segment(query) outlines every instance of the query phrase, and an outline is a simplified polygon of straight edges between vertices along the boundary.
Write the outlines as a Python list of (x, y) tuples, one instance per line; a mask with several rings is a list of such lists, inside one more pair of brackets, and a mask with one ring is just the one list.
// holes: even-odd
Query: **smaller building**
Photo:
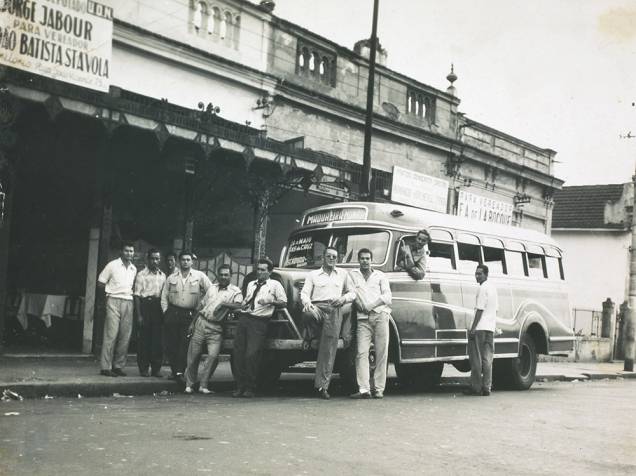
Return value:
[(628, 290), (633, 200), (634, 188), (632, 182), (623, 184), (589, 185), (564, 187), (555, 193), (552, 228), (552, 235), (559, 243), (564, 251), (564, 271), (570, 286), (570, 298), (575, 320), (575, 331), (584, 335), (598, 335), (600, 331), (600, 313), (603, 301), (609, 298), (618, 306), (627, 298)]

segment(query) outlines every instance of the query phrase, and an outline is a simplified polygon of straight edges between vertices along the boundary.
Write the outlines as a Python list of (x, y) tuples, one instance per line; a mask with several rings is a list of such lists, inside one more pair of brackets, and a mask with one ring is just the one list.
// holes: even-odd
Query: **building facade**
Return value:
[[(114, 256), (122, 239), (135, 239), (140, 256), (150, 247), (197, 250), (200, 266), (212, 273), (219, 258), (231, 261), (239, 277), (256, 253), (276, 257), (302, 209), (334, 201), (355, 199), (359, 197), (368, 65), (368, 42), (360, 41), (351, 50), (275, 16), (268, 1), (262, 5), (244, 0), (195, 1), (189, 0), (104, 0), (97, 2), (57, 2), (61, 21), (49, 20), (37, 2), (5, 2), (0, 53), (0, 115), (2, 164), (2, 226), (0, 230), (0, 288), (3, 342), (15, 343), (19, 332), (12, 319), (24, 295), (74, 297), (81, 303), (81, 311), (68, 304), (63, 313), (78, 319), (69, 329), (71, 345), (89, 353), (101, 337), (99, 303), (95, 304), (95, 283), (98, 270)], [(554, 150), (539, 148), (462, 115), (452, 73), (446, 91), (434, 88), (387, 68), (387, 53), (380, 49), (375, 88), (372, 157), (374, 199), (393, 200), (549, 232), (553, 194), (563, 183), (553, 175)]]
[(628, 294), (633, 198), (633, 183), (617, 184), (573, 186), (565, 187), (556, 193), (552, 229), (552, 234), (563, 248), (565, 273), (571, 289), (570, 295), (573, 308), (594, 310), (600, 313), (602, 302), (609, 298), (618, 306), (627, 299)]

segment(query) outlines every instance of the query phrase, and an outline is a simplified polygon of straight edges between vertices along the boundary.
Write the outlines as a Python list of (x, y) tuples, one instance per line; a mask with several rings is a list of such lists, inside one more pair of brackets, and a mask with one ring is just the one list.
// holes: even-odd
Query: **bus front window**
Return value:
[(284, 262), (284, 267), (291, 268), (299, 268), (316, 269), (322, 266), (322, 258), (325, 248), (330, 245), (338, 250), (338, 264), (357, 264), (357, 252), (364, 247), (371, 250), (373, 254), (373, 262), (377, 264), (384, 263), (389, 245), (389, 233), (381, 230), (355, 228), (355, 229), (324, 230), (303, 232), (293, 235), (290, 240)]

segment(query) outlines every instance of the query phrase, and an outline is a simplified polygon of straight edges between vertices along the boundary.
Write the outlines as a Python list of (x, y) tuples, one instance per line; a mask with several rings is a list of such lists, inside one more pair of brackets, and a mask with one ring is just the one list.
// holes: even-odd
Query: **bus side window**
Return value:
[(545, 256), (533, 253), (527, 252), (528, 263), (528, 267), (529, 277), (547, 278), (547, 275), (545, 267)]
[(449, 243), (431, 242), (429, 245), (429, 255), (427, 261), (427, 266), (430, 270), (439, 271), (450, 271), (455, 269), (454, 249), (453, 245)]
[(484, 246), (483, 249), (484, 258), (484, 262), (489, 268), (489, 274), (495, 274), (502, 275), (506, 273), (504, 258), (504, 252), (503, 248), (493, 248)]
[(564, 279), (561, 267), (560, 258), (549, 256), (545, 257), (548, 276), (548, 279), (553, 280), (562, 280)]
[(519, 251), (505, 250), (506, 268), (507, 274), (511, 276), (526, 276), (523, 253)]
[(458, 267), (461, 272), (473, 273), (475, 270), (477, 265), (480, 264), (481, 260), (480, 246), (478, 245), (458, 242)]

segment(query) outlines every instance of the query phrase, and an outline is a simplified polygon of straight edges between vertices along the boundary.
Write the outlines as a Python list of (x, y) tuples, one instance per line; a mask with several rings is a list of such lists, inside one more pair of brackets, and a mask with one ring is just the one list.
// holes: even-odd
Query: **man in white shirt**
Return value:
[[(371, 249), (363, 248), (358, 251), (359, 269), (353, 270), (349, 273), (347, 301), (355, 301), (357, 312), (357, 344), (356, 367), (357, 380), (359, 391), (349, 396), (354, 399), (383, 398), (386, 378), (389, 338), (389, 322), (391, 310), (392, 296), (389, 283), (385, 274), (371, 267), (373, 255)], [(370, 383), (369, 354), (371, 342), (373, 342), (375, 354), (375, 367), (373, 384)]]
[(231, 277), (231, 267), (227, 264), (222, 264), (217, 270), (217, 282), (211, 285), (202, 301), (202, 307), (192, 325), (192, 333), (187, 354), (186, 383), (185, 393), (193, 393), (192, 387), (197, 380), (200, 360), (203, 350), (207, 347), (208, 356), (201, 374), (199, 392), (206, 394), (214, 393), (208, 387), (208, 383), (218, 363), (218, 358), (221, 348), (223, 336), (223, 328), (222, 324), (229, 312), (240, 308), (243, 300), (241, 290), (236, 286), (230, 283)]
[[(320, 336), (314, 384), (320, 398), (329, 399), (328, 389), (333, 370), (337, 349), (338, 341), (343, 325), (343, 317), (340, 309), (346, 301), (345, 295), (347, 273), (335, 266), (338, 258), (338, 252), (335, 248), (327, 247), (323, 255), (323, 266), (319, 269), (309, 272), (300, 295), (303, 306), (303, 320), (305, 325), (303, 349), (309, 349), (313, 336)], [(348, 340), (349, 329), (344, 329), (343, 333)]]
[(475, 316), (468, 334), (468, 350), (471, 369), (471, 388), (464, 393), (468, 395), (476, 395), (486, 396), (490, 395), (492, 380), (492, 365), (494, 350), (494, 334), (496, 326), (496, 316), (498, 308), (497, 290), (488, 280), (489, 268), (485, 265), (481, 264), (476, 267), (475, 275), (476, 281), (480, 284), (476, 297)]
[(268, 258), (260, 258), (256, 264), (257, 279), (248, 283), (234, 339), (233, 360), (237, 387), (231, 396), (235, 397), (253, 398), (256, 387), (256, 383), (267, 333), (268, 324), (276, 308), (284, 307), (287, 303), (287, 297), (281, 283), (269, 278), (273, 268), (273, 262)]
[(133, 321), (133, 287), (136, 274), (136, 267), (131, 263), (134, 256), (134, 244), (130, 242), (123, 242), (120, 257), (108, 263), (98, 277), (98, 286), (104, 287), (106, 295), (106, 309), (100, 365), (101, 369), (100, 374), (106, 376), (114, 377), (127, 375), (123, 372), (126, 362)]

